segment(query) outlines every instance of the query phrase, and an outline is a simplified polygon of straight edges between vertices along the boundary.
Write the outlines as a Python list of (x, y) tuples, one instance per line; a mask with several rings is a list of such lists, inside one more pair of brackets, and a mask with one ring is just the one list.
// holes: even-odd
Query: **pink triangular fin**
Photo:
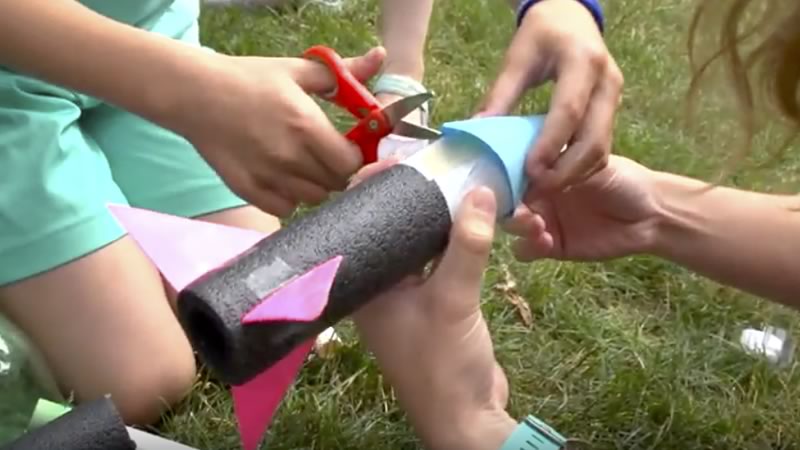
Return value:
[(312, 269), (273, 291), (242, 318), (242, 324), (260, 323), (274, 321), (311, 321), (318, 318), (327, 304), (330, 290), (342, 260), (342, 256), (336, 256)]
[(149, 210), (119, 205), (107, 205), (112, 213), (121, 225), (138, 244), (173, 288), (178, 291), (199, 277), (217, 268), (250, 248), (267, 235), (260, 232), (169, 215)]
[(289, 355), (244, 385), (232, 386), (234, 409), (239, 426), (239, 430), (244, 450), (256, 450), (276, 411), (288, 390), (292, 385), (314, 343), (314, 338), (292, 350)]
[[(259, 232), (164, 214), (153, 211), (121, 205), (107, 205), (115, 218), (143, 250), (174, 289), (179, 291), (199, 277), (217, 268), (250, 248), (268, 235)], [(312, 349), (314, 338), (295, 349), (285, 358), (246, 384), (232, 387), (235, 412), (243, 445), (245, 450), (255, 450), (281, 402), (297, 376), (306, 356)], [(289, 317), (317, 317), (327, 303), (327, 295), (342, 257), (336, 257), (280, 288), (246, 316), (253, 315), (255, 321), (274, 320)], [(314, 295), (305, 294), (298, 297), (297, 286), (314, 286)], [(295, 300), (296, 305), (286, 306), (291, 299)]]

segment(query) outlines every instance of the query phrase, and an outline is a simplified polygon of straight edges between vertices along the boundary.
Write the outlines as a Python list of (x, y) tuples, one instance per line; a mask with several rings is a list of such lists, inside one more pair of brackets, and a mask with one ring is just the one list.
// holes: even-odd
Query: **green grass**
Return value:
[[(536, 413), (570, 437), (590, 442), (595, 449), (787, 449), (800, 447), (800, 378), (796, 366), (783, 370), (774, 369), (737, 349), (738, 332), (745, 326), (772, 323), (798, 330), (795, 313), (716, 285), (673, 265), (641, 256), (605, 264), (515, 263), (503, 238), (499, 238), (485, 285), (485, 311), (494, 335), (499, 360), (508, 372), (512, 391), (512, 414)], [(626, 76), (625, 98), (617, 123), (615, 152), (632, 157), (652, 167), (703, 177), (711, 176), (729, 142), (719, 109), (706, 103), (689, 133), (682, 118), (689, 71), (685, 56), (686, 16), (692, 5), (688, 0), (607, 0), (608, 42)], [(410, 449), (420, 447), (374, 363), (344, 325), (346, 345), (332, 360), (312, 359), (277, 415), (264, 449)], [(473, 112), (495, 73), (514, 26), (510, 11), (501, 0), (440, 0), (436, 5), (426, 59), (426, 84), (438, 93), (433, 122), (463, 118)], [(223, 52), (256, 55), (296, 55), (312, 44), (327, 44), (343, 54), (356, 54), (376, 43), (377, 6), (374, 1), (352, 0), (339, 12), (312, 6), (277, 12), (206, 11), (202, 21), (205, 42)], [(162, 431), (169, 437), (203, 449), (237, 449), (238, 441), (228, 392), (202, 375), (193, 395), (164, 420)], [(769, 171), (742, 170), (731, 181), (743, 186), (784, 189), (796, 183), (798, 160), (787, 157)], [(511, 277), (532, 310), (534, 324), (527, 328), (504, 293), (493, 287)], [(519, 108), (522, 113), (543, 112), (547, 106), (547, 88), (530, 94)]]

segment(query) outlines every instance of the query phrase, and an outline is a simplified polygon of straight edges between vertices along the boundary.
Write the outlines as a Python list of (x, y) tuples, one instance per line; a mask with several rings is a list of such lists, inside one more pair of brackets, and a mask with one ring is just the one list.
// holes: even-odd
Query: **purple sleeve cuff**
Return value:
[[(604, 31), (604, 19), (602, 7), (598, 0), (574, 0), (579, 2), (590, 11), (598, 27), (602, 34)], [(528, 10), (541, 0), (521, 0), (518, 5), (516, 14), (517, 20), (517, 27), (519, 27)]]

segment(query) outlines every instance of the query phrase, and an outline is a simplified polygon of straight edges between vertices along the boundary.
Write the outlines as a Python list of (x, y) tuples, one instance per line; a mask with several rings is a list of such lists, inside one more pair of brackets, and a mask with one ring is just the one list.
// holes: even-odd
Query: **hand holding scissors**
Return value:
[(349, 112), (359, 121), (345, 135), (347, 139), (358, 145), (362, 153), (364, 165), (376, 162), (378, 158), (377, 151), (380, 140), (392, 133), (403, 136), (421, 139), (436, 139), (441, 135), (438, 131), (401, 120), (432, 97), (430, 93), (423, 93), (403, 98), (383, 107), (364, 85), (347, 69), (342, 58), (333, 50), (324, 46), (314, 46), (304, 52), (303, 57), (316, 60), (326, 65), (336, 79), (336, 88), (322, 97)]

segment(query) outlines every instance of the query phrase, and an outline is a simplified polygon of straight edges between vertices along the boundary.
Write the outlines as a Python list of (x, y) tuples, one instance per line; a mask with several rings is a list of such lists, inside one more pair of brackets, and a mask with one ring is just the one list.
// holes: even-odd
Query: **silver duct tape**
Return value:
[(400, 163), (416, 169), (427, 178), (434, 181), (441, 190), (446, 199), (451, 216), (454, 217), (464, 197), (471, 191), (481, 185), (494, 191), (498, 209), (497, 213), (498, 221), (508, 216), (515, 210), (507, 176), (497, 156), (481, 147), (474, 139), (455, 135), (440, 138)]
[(275, 280), (281, 280), (281, 283), (285, 282), (293, 272), (295, 270), (290, 266), (281, 258), (277, 258), (270, 263), (258, 268), (248, 275), (244, 282), (251, 292), (257, 297), (263, 300), (276, 289), (281, 285), (275, 284)]

